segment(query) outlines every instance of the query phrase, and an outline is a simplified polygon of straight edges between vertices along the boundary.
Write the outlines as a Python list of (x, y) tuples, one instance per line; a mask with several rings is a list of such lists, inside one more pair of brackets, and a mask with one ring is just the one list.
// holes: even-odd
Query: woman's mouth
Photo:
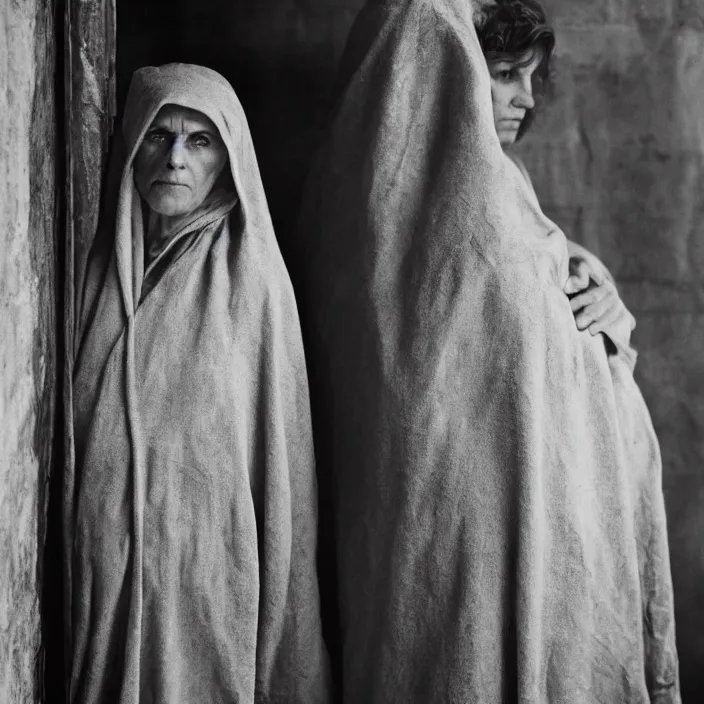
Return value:
[(182, 183), (173, 181), (160, 180), (156, 180), (153, 184), (154, 186), (173, 187), (180, 187), (191, 188), (186, 184)]

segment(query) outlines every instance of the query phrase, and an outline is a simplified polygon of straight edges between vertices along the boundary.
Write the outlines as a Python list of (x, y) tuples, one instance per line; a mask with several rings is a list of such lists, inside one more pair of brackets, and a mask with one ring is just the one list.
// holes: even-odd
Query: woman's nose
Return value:
[(514, 100), (515, 106), (530, 110), (535, 107), (535, 101), (533, 97), (532, 86), (530, 79), (527, 79), (521, 87)]
[(172, 169), (180, 169), (185, 167), (185, 156), (183, 138), (178, 134), (173, 140), (169, 153), (168, 167)]

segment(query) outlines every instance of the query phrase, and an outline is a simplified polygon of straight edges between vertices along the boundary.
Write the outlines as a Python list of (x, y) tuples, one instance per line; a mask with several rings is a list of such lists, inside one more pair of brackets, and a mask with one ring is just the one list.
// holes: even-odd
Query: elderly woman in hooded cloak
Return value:
[(468, 0), (369, 0), (354, 24), (341, 63), (336, 101), (321, 149), (312, 166), (302, 212), (305, 269), (298, 276), (309, 356), (319, 475), (333, 506), (340, 635), (339, 667), (345, 704), (549, 703), (676, 703), (680, 702), (671, 581), (659, 449), (647, 408), (632, 375), (632, 357), (609, 352), (602, 333), (592, 334), (574, 314), (564, 289), (569, 279), (569, 252), (565, 235), (545, 217), (526, 179), (504, 152), (494, 124), (490, 75), (474, 25), (476, 5)]
[(196, 66), (174, 64), (140, 69), (133, 77), (123, 119), (123, 140), (115, 192), (107, 192), (101, 228), (90, 257), (82, 306), (74, 382), (75, 470), (68, 475), (65, 500), (71, 704), (284, 703), (310, 704), (328, 702), (328, 670), (321, 630), (316, 572), (316, 491), (305, 363), (292, 288), (276, 243), (245, 116), (230, 84), (214, 71)]

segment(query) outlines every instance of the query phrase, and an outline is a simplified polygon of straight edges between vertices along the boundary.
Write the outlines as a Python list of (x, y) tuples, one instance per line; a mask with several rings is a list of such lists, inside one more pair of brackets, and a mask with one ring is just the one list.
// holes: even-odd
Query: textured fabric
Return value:
[[(123, 119), (124, 138), (120, 168), (113, 171), (108, 188), (119, 185), (118, 197), (105, 201), (113, 222), (97, 238), (87, 275), (81, 340), (74, 378), (76, 470), (67, 480), (66, 505), (71, 642), (70, 700), (72, 704), (305, 703), (328, 702), (327, 662), (321, 634), (316, 573), (316, 489), (307, 381), (299, 324), (290, 282), (276, 244), (245, 116), (230, 85), (216, 73), (196, 66), (170, 65), (136, 72)], [(144, 270), (143, 211), (133, 180), (132, 160), (145, 132), (160, 108), (168, 102), (201, 111), (213, 121), (226, 144), (236, 194), (212, 193)]]
[[(609, 326), (605, 334), (608, 353), (620, 354), (622, 360), (628, 365), (630, 372), (634, 371), (637, 360), (637, 352), (631, 345), (631, 334), (634, 323), (631, 318), (631, 325), (628, 320), (619, 320)], [(595, 273), (599, 273), (604, 279), (616, 285), (613, 276), (604, 263), (586, 248), (567, 238), (566, 243), (570, 266), (580, 261), (586, 262)], [(539, 207), (537, 195), (528, 172), (522, 160), (515, 155), (507, 152), (509, 159), (518, 169), (528, 185), (530, 194), (534, 200), (534, 207)]]
[(505, 702), (597, 703), (679, 702), (679, 690), (670, 576), (658, 446), (645, 404), (621, 355), (607, 356), (602, 337), (578, 331), (563, 287), (569, 273), (565, 236), (543, 216), (524, 179), (502, 151), (493, 126), (489, 78), (472, 23), (472, 4), (466, 0), (369, 1), (353, 27), (343, 59), (331, 124), (310, 175), (300, 231), (308, 264), (300, 279), (313, 399), (319, 475), (334, 504), (344, 700), (346, 704)]

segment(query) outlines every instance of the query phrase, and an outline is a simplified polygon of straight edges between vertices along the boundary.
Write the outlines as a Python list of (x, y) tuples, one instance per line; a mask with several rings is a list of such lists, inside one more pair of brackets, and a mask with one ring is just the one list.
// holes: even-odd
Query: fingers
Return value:
[(585, 289), (589, 284), (589, 278), (585, 279), (579, 276), (570, 276), (567, 280), (563, 289), (566, 294), (569, 295), (575, 294)]
[(590, 280), (590, 269), (584, 260), (575, 258), (570, 258), (569, 265), (570, 275), (565, 285), (564, 290), (566, 294), (570, 295), (582, 291), (589, 286)]
[(576, 256), (569, 259), (569, 269), (570, 275), (565, 285), (564, 290), (566, 294), (571, 295), (584, 290), (593, 282), (600, 287), (605, 281), (604, 272), (597, 268), (592, 267), (590, 263), (585, 259)]
[(623, 316), (627, 312), (624, 307), (618, 305), (609, 309), (600, 317), (594, 320), (588, 327), (588, 329), (591, 335), (595, 335), (599, 333), (607, 333), (609, 329), (619, 321)]
[(578, 298), (588, 298), (587, 303), (581, 308), (580, 312), (575, 314), (575, 319), (578, 329), (583, 330), (587, 328), (596, 322), (600, 322), (609, 317), (614, 310), (618, 316), (625, 309), (613, 286), (602, 285), (583, 294)]
[(595, 286), (581, 293), (570, 300), (570, 305), (573, 312), (576, 312), (599, 301), (608, 295), (616, 294), (615, 287), (610, 282), (606, 282), (599, 286)]
[(588, 329), (591, 335), (602, 333), (609, 334), (609, 330), (626, 338), (630, 338), (630, 334), (635, 327), (636, 323), (635, 319), (623, 303), (614, 284), (599, 273), (600, 284), (592, 285), (584, 290), (584, 275), (587, 270), (591, 271), (582, 261), (570, 262), (571, 271), (576, 272), (568, 280), (564, 290), (569, 294), (569, 288), (577, 289), (578, 293), (570, 298), (570, 306), (575, 318), (575, 323), (580, 331)]
[(584, 308), (575, 318), (578, 329), (583, 330), (589, 327), (594, 323), (599, 323), (608, 317), (616, 306), (618, 312), (618, 302), (616, 302), (610, 297), (605, 297), (593, 304)]
[(588, 274), (590, 280), (594, 282), (597, 286), (601, 286), (605, 282), (605, 278), (604, 273), (601, 269), (593, 268), (589, 263), (585, 261), (584, 263), (586, 267)]

